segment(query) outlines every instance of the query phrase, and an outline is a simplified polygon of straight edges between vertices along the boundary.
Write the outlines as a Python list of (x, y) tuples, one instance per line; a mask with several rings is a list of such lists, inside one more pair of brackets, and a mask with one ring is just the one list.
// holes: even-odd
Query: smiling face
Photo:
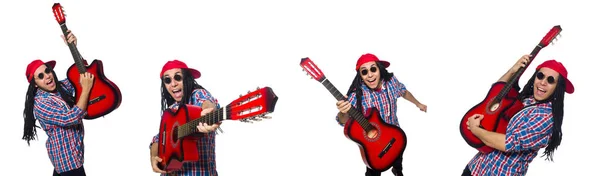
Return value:
[(52, 92), (56, 89), (56, 85), (52, 71), (52, 69), (47, 67), (46, 65), (40, 65), (42, 66), (38, 67), (34, 73), (34, 81), (37, 87), (43, 90), (48, 92)]
[(547, 99), (552, 96), (557, 86), (558, 79), (559, 73), (553, 70), (546, 67), (542, 67), (536, 74), (536, 77), (533, 84), (534, 88), (533, 92), (534, 98), (538, 101), (546, 100)]
[(359, 73), (363, 81), (369, 88), (374, 89), (378, 89), (382, 86), (381, 85), (380, 71), (375, 61), (373, 61), (362, 64), (359, 69)]
[(163, 75), (163, 83), (165, 86), (167, 90), (173, 99), (178, 102), (182, 100), (183, 94), (183, 75), (181, 69), (177, 68), (176, 68), (165, 71)]

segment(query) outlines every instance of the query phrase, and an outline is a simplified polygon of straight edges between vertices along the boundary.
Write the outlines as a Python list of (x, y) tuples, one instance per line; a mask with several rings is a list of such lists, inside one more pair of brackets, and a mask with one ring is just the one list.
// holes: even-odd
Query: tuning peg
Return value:
[(256, 89), (257, 90), (261, 89), (257, 86)]
[(242, 94), (240, 94), (239, 97), (242, 97)]
[(248, 91), (248, 94), (252, 92), (250, 91)]

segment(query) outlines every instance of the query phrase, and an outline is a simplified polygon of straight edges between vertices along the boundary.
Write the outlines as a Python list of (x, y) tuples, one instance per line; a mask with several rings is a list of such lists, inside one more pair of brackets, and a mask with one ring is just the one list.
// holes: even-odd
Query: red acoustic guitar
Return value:
[[(352, 107), (349, 111), (350, 119), (344, 124), (344, 133), (347, 138), (358, 144), (363, 162), (371, 169), (382, 172), (389, 169), (398, 156), (402, 156), (407, 144), (406, 136), (403, 130), (397, 126), (387, 124), (381, 117), (377, 109), (371, 108), (367, 110), (367, 117), (363, 116), (361, 111)], [(328, 91), (338, 100), (345, 100), (344, 95), (340, 93), (338, 89), (329, 81), (317, 66), (307, 57), (301, 59), (300, 65), (303, 69), (308, 74), (314, 79), (323, 84)]]
[(162, 160), (158, 166), (161, 170), (171, 171), (180, 169), (185, 162), (194, 161), (198, 161), (199, 159), (196, 136), (193, 134), (198, 134), (197, 127), (200, 123), (206, 123), (210, 125), (225, 120), (239, 120), (243, 122), (247, 122), (258, 121), (269, 117), (264, 115), (273, 112), (278, 98), (270, 87), (264, 87), (240, 97), (224, 107), (219, 108), (203, 116), (200, 116), (202, 109), (201, 107), (192, 105), (182, 105), (174, 112), (169, 109), (165, 110), (160, 123), (158, 147), (158, 155)]
[(544, 37), (534, 49), (531, 53), (530, 61), (526, 65), (525, 67), (521, 67), (506, 83), (500, 82), (493, 84), (484, 100), (470, 109), (463, 117), (459, 126), (461, 134), (465, 141), (472, 147), (483, 153), (488, 153), (496, 149), (486, 145), (467, 128), (467, 119), (475, 114), (481, 114), (485, 115), (485, 118), (481, 120), (481, 125), (480, 127), (487, 130), (505, 134), (508, 123), (512, 117), (524, 107), (522, 103), (518, 98), (518, 91), (512, 87), (517, 83), (522, 74), (534, 59), (541, 49), (545, 47), (553, 41), (559, 35), (562, 30), (561, 26), (557, 25), (552, 28)]
[[(94, 60), (90, 65), (87, 65), (87, 61), (82, 57), (74, 44), (68, 42), (68, 46), (74, 59), (75, 63), (68, 68), (67, 75), (68, 79), (75, 89), (75, 97), (79, 97), (81, 93), (82, 89), (81, 85), (79, 83), (81, 73), (85, 73), (86, 71), (94, 75), (94, 81), (93, 86), (90, 92), (89, 100), (87, 108), (87, 115), (84, 119), (92, 120), (110, 113), (119, 107), (121, 103), (122, 97), (120, 90), (117, 85), (107, 78), (104, 73), (102, 61), (98, 60)], [(63, 12), (62, 6), (58, 3), (54, 3), (52, 9), (55, 17), (60, 26), (65, 37), (68, 36), (65, 15)]]

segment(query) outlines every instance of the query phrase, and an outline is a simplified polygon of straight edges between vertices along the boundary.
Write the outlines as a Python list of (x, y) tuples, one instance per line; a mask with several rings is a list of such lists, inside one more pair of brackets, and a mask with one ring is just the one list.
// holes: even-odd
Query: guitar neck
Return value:
[(190, 121), (182, 125), (178, 128), (178, 137), (181, 138), (192, 134), (198, 132), (197, 127), (200, 123), (205, 123), (209, 125), (210, 125), (229, 119), (231, 112), (229, 109), (229, 105), (225, 106), (227, 107), (223, 107), (209, 113), (205, 115)]
[[(348, 112), (351, 118), (354, 118), (361, 126), (365, 131), (368, 131), (374, 128), (363, 115), (362, 112), (353, 107), (352, 106)], [(337, 100), (346, 100), (343, 94), (341, 94), (337, 88), (325, 77), (324, 76), (324, 80), (322, 83)], [(361, 102), (356, 102), (359, 103)]]
[[(86, 71), (82, 58), (75, 44), (66, 42), (69, 48), (74, 60), (78, 70), (81, 73), (85, 73)], [(61, 23), (60, 26), (65, 37), (66, 38), (68, 34), (68, 29), (66, 23)]]
[(513, 86), (513, 85), (518, 84), (518, 81), (524, 72), (529, 66), (533, 61), (537, 55), (541, 50), (543, 48), (539, 43), (530, 54), (531, 56), (529, 59), (529, 61), (525, 66), (518, 69), (517, 72), (512, 75), (505, 86), (503, 88), (500, 93), (500, 95), (495, 98), (497, 100), (495, 101), (499, 101), (504, 97), (505, 97)]

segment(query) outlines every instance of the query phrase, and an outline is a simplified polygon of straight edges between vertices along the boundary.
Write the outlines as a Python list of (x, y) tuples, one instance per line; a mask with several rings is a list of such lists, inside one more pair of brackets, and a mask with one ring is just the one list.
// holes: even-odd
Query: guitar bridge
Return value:
[(101, 96), (94, 98), (88, 102), (88, 105), (91, 105), (100, 101), (106, 98), (106, 97), (105, 95), (101, 95)]
[(378, 157), (381, 158), (386, 154), (395, 142), (397, 140), (394, 138), (393, 137), (390, 141), (379, 154)]

